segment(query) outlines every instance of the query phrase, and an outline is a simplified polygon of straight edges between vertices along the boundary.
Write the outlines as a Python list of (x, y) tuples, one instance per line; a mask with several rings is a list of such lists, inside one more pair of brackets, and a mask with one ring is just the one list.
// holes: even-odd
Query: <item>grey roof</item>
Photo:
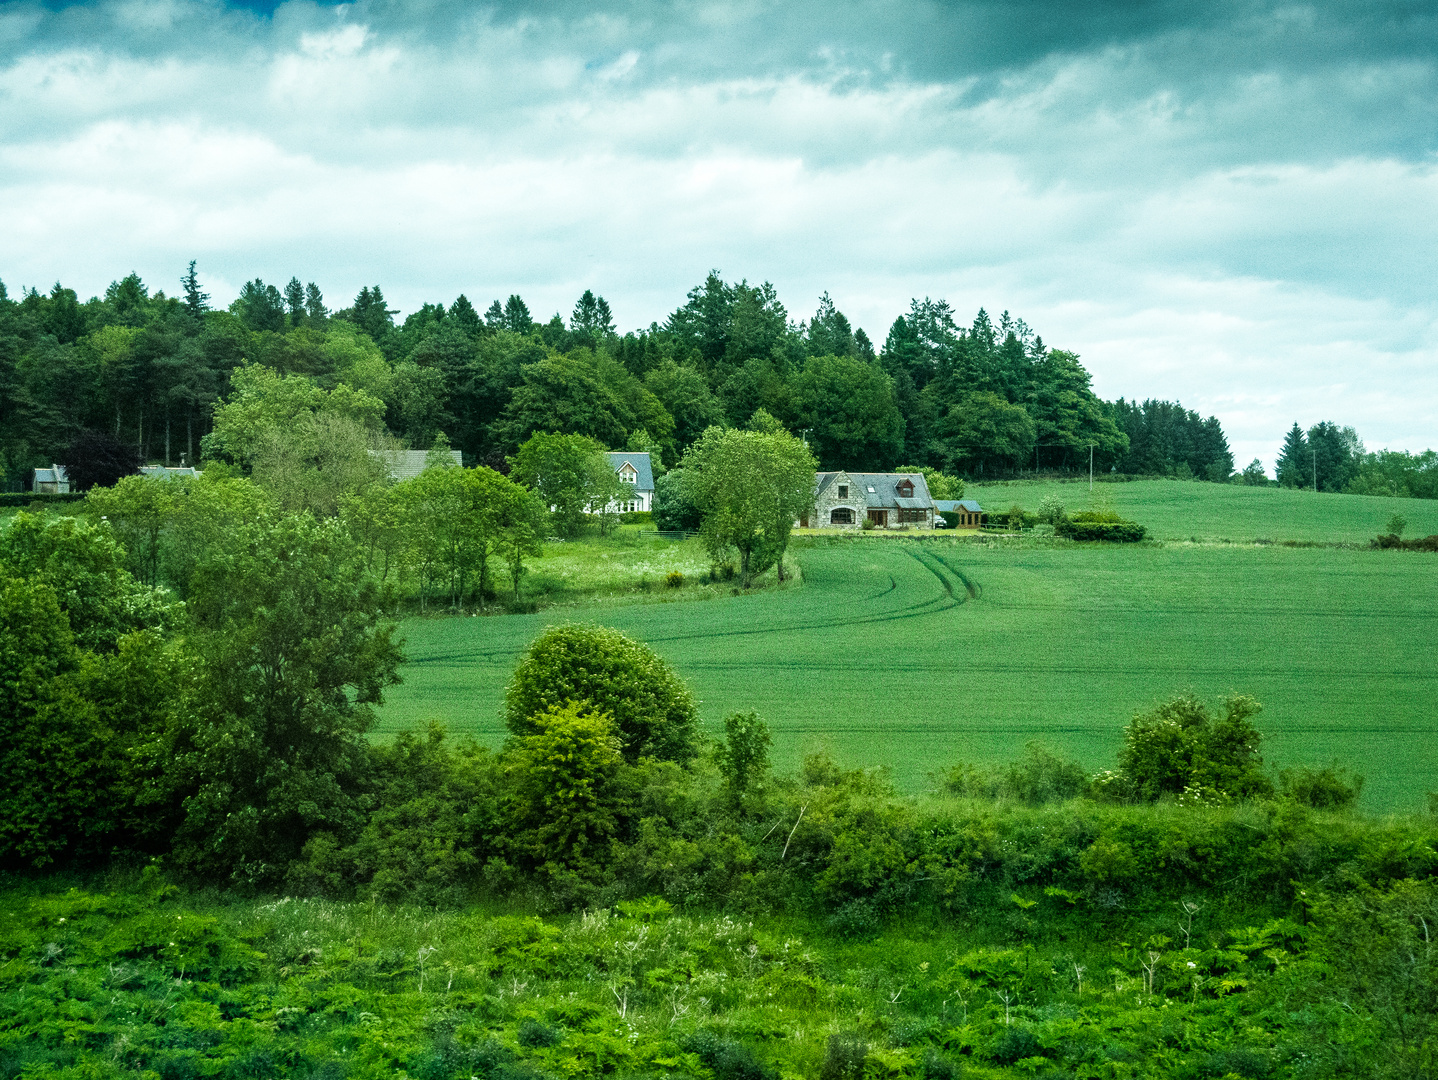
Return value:
[(51, 468), (34, 468), (33, 483), (68, 483), (67, 467), (53, 463)]
[[(823, 472), (816, 474), (816, 495), (824, 490), (839, 476), (846, 476), (849, 482), (857, 488), (857, 494), (863, 496), (867, 507), (878, 508), (929, 509), (933, 504), (924, 476), (918, 473), (864, 473), (843, 471), (839, 472)], [(913, 497), (901, 497), (897, 490), (898, 483), (906, 479), (913, 483)]]
[[(391, 478), (397, 481), (412, 479), (423, 471), (429, 451), (419, 450), (402, 450), (404, 451), (382, 452), (381, 455), (386, 461)], [(451, 449), (450, 454), (456, 467), (462, 465), (462, 456), (460, 451)]]
[(969, 499), (961, 500), (934, 500), (935, 509), (941, 512), (955, 512), (962, 511), (983, 513), (982, 508), (975, 500)]
[(627, 461), (637, 472), (635, 490), (653, 492), (654, 482), (649, 452), (619, 451), (621, 452), (607, 452), (607, 457), (611, 466), (618, 472)]
[(192, 478), (199, 476), (199, 471), (192, 467), (168, 467), (161, 465), (141, 466), (139, 470), (141, 475), (163, 479)]

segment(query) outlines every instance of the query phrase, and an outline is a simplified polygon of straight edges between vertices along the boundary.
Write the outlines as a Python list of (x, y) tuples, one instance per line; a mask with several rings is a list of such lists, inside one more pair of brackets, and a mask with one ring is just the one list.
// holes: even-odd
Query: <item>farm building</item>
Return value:
[[(429, 451), (417, 450), (403, 450), (378, 453), (386, 463), (391, 480), (399, 481), (408, 480), (417, 476), (424, 470)], [(461, 452), (457, 450), (447, 451), (456, 467), (462, 466)]]
[(32, 490), (36, 493), (65, 494), (70, 492), (71, 488), (66, 466), (55, 464), (48, 468), (34, 468), (33, 473)]
[(934, 505), (937, 512), (943, 514), (953, 513), (959, 515), (955, 527), (964, 528), (976, 528), (983, 523), (984, 513), (976, 500), (968, 499), (961, 500), (935, 500)]
[(654, 483), (651, 460), (649, 452), (607, 452), (606, 457), (622, 483), (632, 486), (634, 490), (609, 505), (609, 512), (646, 512), (652, 510)]
[(199, 476), (199, 470), (189, 466), (171, 467), (162, 465), (140, 466), (139, 473), (144, 476), (162, 479), (173, 479), (188, 478), (192, 479)]
[(817, 473), (814, 508), (810, 513), (801, 517), (799, 524), (804, 527), (829, 528), (862, 528), (866, 520), (879, 529), (900, 528), (933, 529), (935, 516), (934, 503), (923, 475), (916, 473), (866, 473), (839, 471)]

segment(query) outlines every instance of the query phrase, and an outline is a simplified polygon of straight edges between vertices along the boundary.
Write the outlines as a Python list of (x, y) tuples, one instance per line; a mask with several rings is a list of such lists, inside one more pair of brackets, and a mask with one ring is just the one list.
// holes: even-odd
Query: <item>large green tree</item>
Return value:
[(800, 426), (810, 430), (810, 441), (823, 467), (881, 471), (893, 465), (903, 449), (904, 422), (894, 399), (893, 382), (878, 364), (865, 362), (853, 356), (824, 355), (811, 357), (794, 381), (792, 406)]
[(532, 489), (549, 509), (556, 531), (563, 536), (576, 536), (588, 515), (599, 513), (624, 490), (599, 443), (582, 435), (540, 433), (527, 440), (510, 461), (512, 478)]
[(735, 550), (739, 556), (742, 585), (748, 588), (755, 576), (776, 564), (783, 579), (782, 563), (794, 522), (813, 505), (816, 461), (806, 445), (789, 434), (715, 428), (711, 428), (684, 454), (685, 489), (703, 516), (701, 534), (716, 561)]
[(167, 772), (170, 794), (181, 816), (172, 851), (176, 867), (195, 879), (274, 888), (310, 838), (320, 832), (346, 839), (364, 825), (363, 791), (367, 757), (364, 735), (386, 687), (397, 682), (401, 655), (392, 625), (385, 624), (380, 594), (356, 545), (339, 521), (320, 522), (300, 515), (266, 519), (240, 528), (195, 573), (189, 605), (192, 623), (187, 642), (197, 661), (197, 674), (170, 735)]
[(1286, 435), (1276, 462), (1276, 471), (1278, 482), (1281, 486), (1293, 488), (1307, 486), (1313, 483), (1313, 467), (1306, 436), (1302, 428), (1296, 422)]

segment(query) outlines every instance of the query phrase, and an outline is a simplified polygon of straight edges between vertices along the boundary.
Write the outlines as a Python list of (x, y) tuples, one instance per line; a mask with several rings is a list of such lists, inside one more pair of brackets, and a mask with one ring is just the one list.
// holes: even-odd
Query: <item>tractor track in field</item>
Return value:
[[(941, 559), (936, 559), (943, 569), (937, 568), (918, 554), (922, 550), (911, 547), (904, 552), (933, 576), (944, 590), (944, 594), (886, 612), (854, 618), (839, 618), (719, 631), (707, 630), (688, 633), (647, 636), (642, 639), (648, 644), (794, 633), (891, 622), (940, 613), (960, 606), (978, 595), (977, 589), (965, 575)], [(523, 654), (525, 647), (411, 658), (409, 664), (419, 666), (448, 663), (511, 660)], [(890, 587), (864, 599), (870, 602), (897, 592), (899, 583), (889, 573)], [(944, 570), (958, 579), (962, 589), (956, 589), (954, 581)]]

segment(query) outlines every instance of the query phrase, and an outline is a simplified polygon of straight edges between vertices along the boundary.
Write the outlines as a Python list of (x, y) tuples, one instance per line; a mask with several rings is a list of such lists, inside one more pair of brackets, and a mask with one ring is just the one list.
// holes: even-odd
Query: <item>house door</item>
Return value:
[(868, 519), (876, 528), (884, 528), (887, 524), (887, 511), (883, 509), (870, 509), (868, 512)]

